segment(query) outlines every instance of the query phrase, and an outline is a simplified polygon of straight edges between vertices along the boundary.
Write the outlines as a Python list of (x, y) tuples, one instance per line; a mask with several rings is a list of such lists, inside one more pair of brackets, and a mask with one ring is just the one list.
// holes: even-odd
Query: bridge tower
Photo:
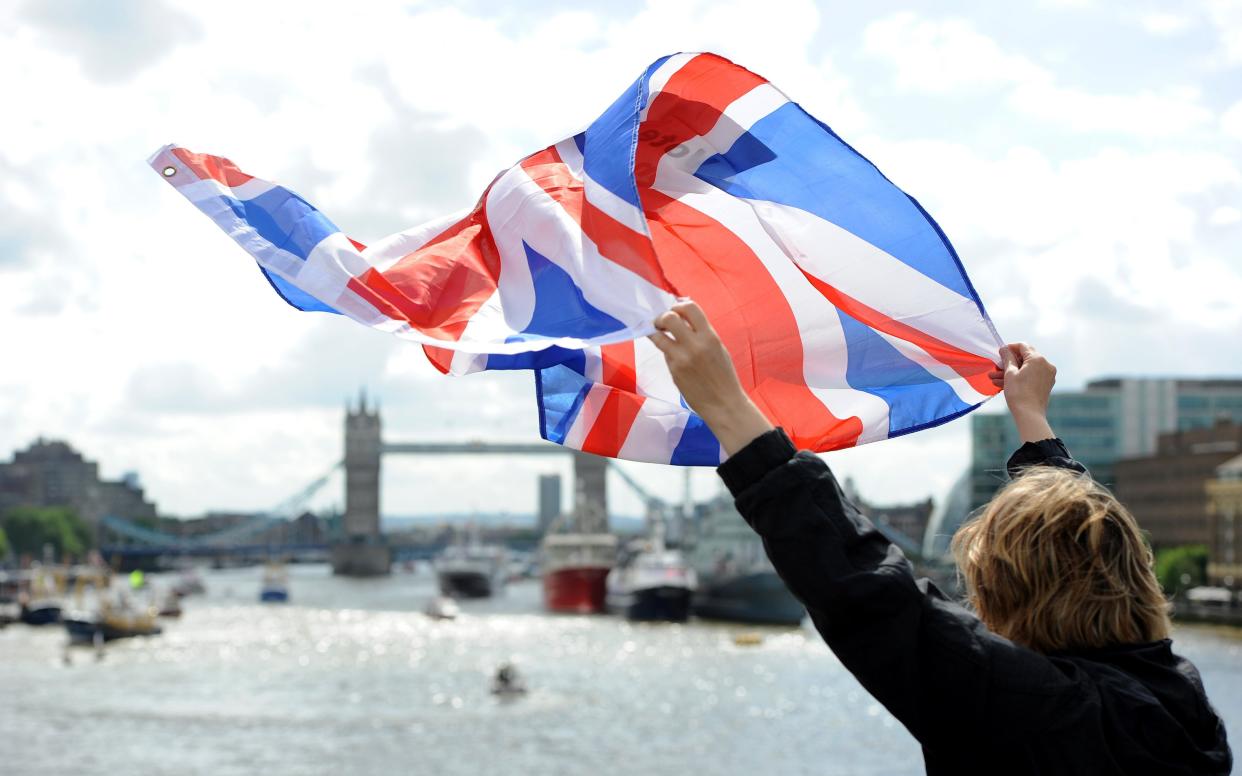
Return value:
[(606, 490), (608, 459), (596, 455), (572, 450), (573, 460), (575, 496), (575, 507), (578, 511), (579, 522), (577, 530), (588, 533), (608, 533), (608, 520)]
[(357, 410), (346, 405), (344, 466), (345, 472), (345, 514), (343, 520), (343, 535), (332, 548), (333, 573), (351, 576), (373, 576), (390, 573), (391, 554), (380, 531), (380, 465), (383, 446), (379, 407), (368, 408), (365, 391), (360, 394)]

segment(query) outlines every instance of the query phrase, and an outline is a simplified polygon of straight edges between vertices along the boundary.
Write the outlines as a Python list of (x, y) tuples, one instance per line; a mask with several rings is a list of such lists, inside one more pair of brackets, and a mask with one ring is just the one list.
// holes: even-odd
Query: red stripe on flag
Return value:
[(227, 186), (232, 187), (248, 182), (254, 177), (242, 172), (230, 159), (204, 154), (197, 154), (180, 147), (170, 149), (174, 155), (201, 178), (213, 179)]
[(644, 402), (642, 397), (621, 390), (611, 389), (608, 393), (592, 426), (584, 439), (581, 450), (607, 457), (617, 457)]
[(997, 367), (990, 359), (960, 349), (935, 337), (894, 319), (845, 294), (835, 287), (803, 270), (803, 274), (814, 287), (832, 304), (860, 322), (874, 329), (911, 343), (922, 349), (938, 361), (949, 367), (968, 382), (976, 391), (985, 396), (995, 395), (1000, 391), (986, 375)]
[(640, 126), (634, 166), (636, 180), (640, 193), (654, 182), (660, 160), (668, 152), (690, 139), (707, 133), (715, 126), (727, 106), (766, 81), (743, 68), (715, 55), (701, 54), (692, 59), (676, 72), (651, 102), (645, 119)]
[(475, 210), (415, 251), (403, 257), (384, 272), (372, 269), (349, 281), (349, 287), (390, 317), (407, 322), (413, 327), (433, 337), (451, 341), (459, 339), (470, 319), (496, 290), (500, 271), (500, 258), (484, 215), (486, 191)]
[(448, 374), (450, 370), (455, 351), (439, 347), (424, 345), (423, 350), (426, 357), (437, 370), (443, 374)]
[(805, 354), (795, 316), (779, 285), (746, 243), (714, 219), (656, 190), (642, 189), (641, 194), (656, 248), (668, 269), (672, 281), (702, 307), (728, 349), (745, 390), (770, 420), (786, 429), (797, 446), (818, 450), (837, 449), (854, 445), (864, 426), (858, 417), (836, 418), (806, 384), (805, 376)]
[(601, 346), (602, 383), (619, 389), (633, 393), (637, 392), (635, 347), (633, 341)]
[(619, 222), (586, 200), (582, 182), (571, 173), (555, 149), (550, 147), (523, 160), (520, 165), (530, 178), (567, 212), (596, 246), (602, 256), (631, 271), (649, 283), (669, 293), (677, 294), (665, 277), (648, 238)]

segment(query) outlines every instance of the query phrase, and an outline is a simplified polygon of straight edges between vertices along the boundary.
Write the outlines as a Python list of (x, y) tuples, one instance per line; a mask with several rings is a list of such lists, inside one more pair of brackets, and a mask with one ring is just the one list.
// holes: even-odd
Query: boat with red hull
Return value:
[(577, 613), (603, 613), (606, 609), (606, 579), (616, 559), (617, 539), (611, 534), (549, 534), (542, 543), (543, 589), (546, 610), (554, 612)]

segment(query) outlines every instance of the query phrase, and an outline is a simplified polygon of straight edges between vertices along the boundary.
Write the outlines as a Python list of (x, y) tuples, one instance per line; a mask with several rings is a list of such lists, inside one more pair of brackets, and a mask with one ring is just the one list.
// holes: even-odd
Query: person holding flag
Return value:
[(655, 343), (682, 395), (720, 441), (728, 457), (718, 470), (746, 521), (762, 536), (769, 558), (792, 592), (804, 603), (819, 633), (848, 669), (922, 744), (928, 774), (1229, 774), (1233, 763), (1223, 724), (1209, 703), (1196, 667), (1171, 651), (1167, 605), (1151, 568), (1152, 556), (1131, 514), (1072, 457), (1048, 424), (1046, 410), (1057, 371), (1040, 353), (1022, 342), (1000, 348), (1001, 363), (989, 377), (1003, 392), (1024, 445), (1007, 462), (1013, 480), (954, 539), (954, 550), (974, 612), (949, 600), (928, 580), (916, 580), (909, 562), (850, 502), (822, 457), (796, 449), (782, 429), (775, 428), (743, 390), (728, 352), (698, 304), (686, 300), (656, 319)]

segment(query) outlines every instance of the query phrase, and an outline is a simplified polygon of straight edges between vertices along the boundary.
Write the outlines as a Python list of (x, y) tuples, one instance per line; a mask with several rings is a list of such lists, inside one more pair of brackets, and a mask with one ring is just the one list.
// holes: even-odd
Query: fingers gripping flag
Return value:
[(987, 377), (1001, 342), (948, 239), (925, 211), (833, 132), (759, 76), (713, 54), (677, 54), (657, 61), (584, 132), (529, 156), (494, 179), (473, 209), (386, 238), (368, 247), (349, 239), (317, 209), (287, 189), (244, 173), (228, 160), (167, 146), (149, 160), (154, 169), (249, 252), (277, 293), (298, 310), (332, 312), (421, 344), (437, 369), (455, 375), (496, 368), (534, 370), (542, 436), (556, 443), (612, 457), (687, 465), (715, 465), (723, 459), (719, 443), (682, 399), (649, 336), (654, 318), (681, 296), (698, 301), (721, 336), (750, 397), (802, 447), (825, 452), (933, 427), (970, 411), (998, 391)]

